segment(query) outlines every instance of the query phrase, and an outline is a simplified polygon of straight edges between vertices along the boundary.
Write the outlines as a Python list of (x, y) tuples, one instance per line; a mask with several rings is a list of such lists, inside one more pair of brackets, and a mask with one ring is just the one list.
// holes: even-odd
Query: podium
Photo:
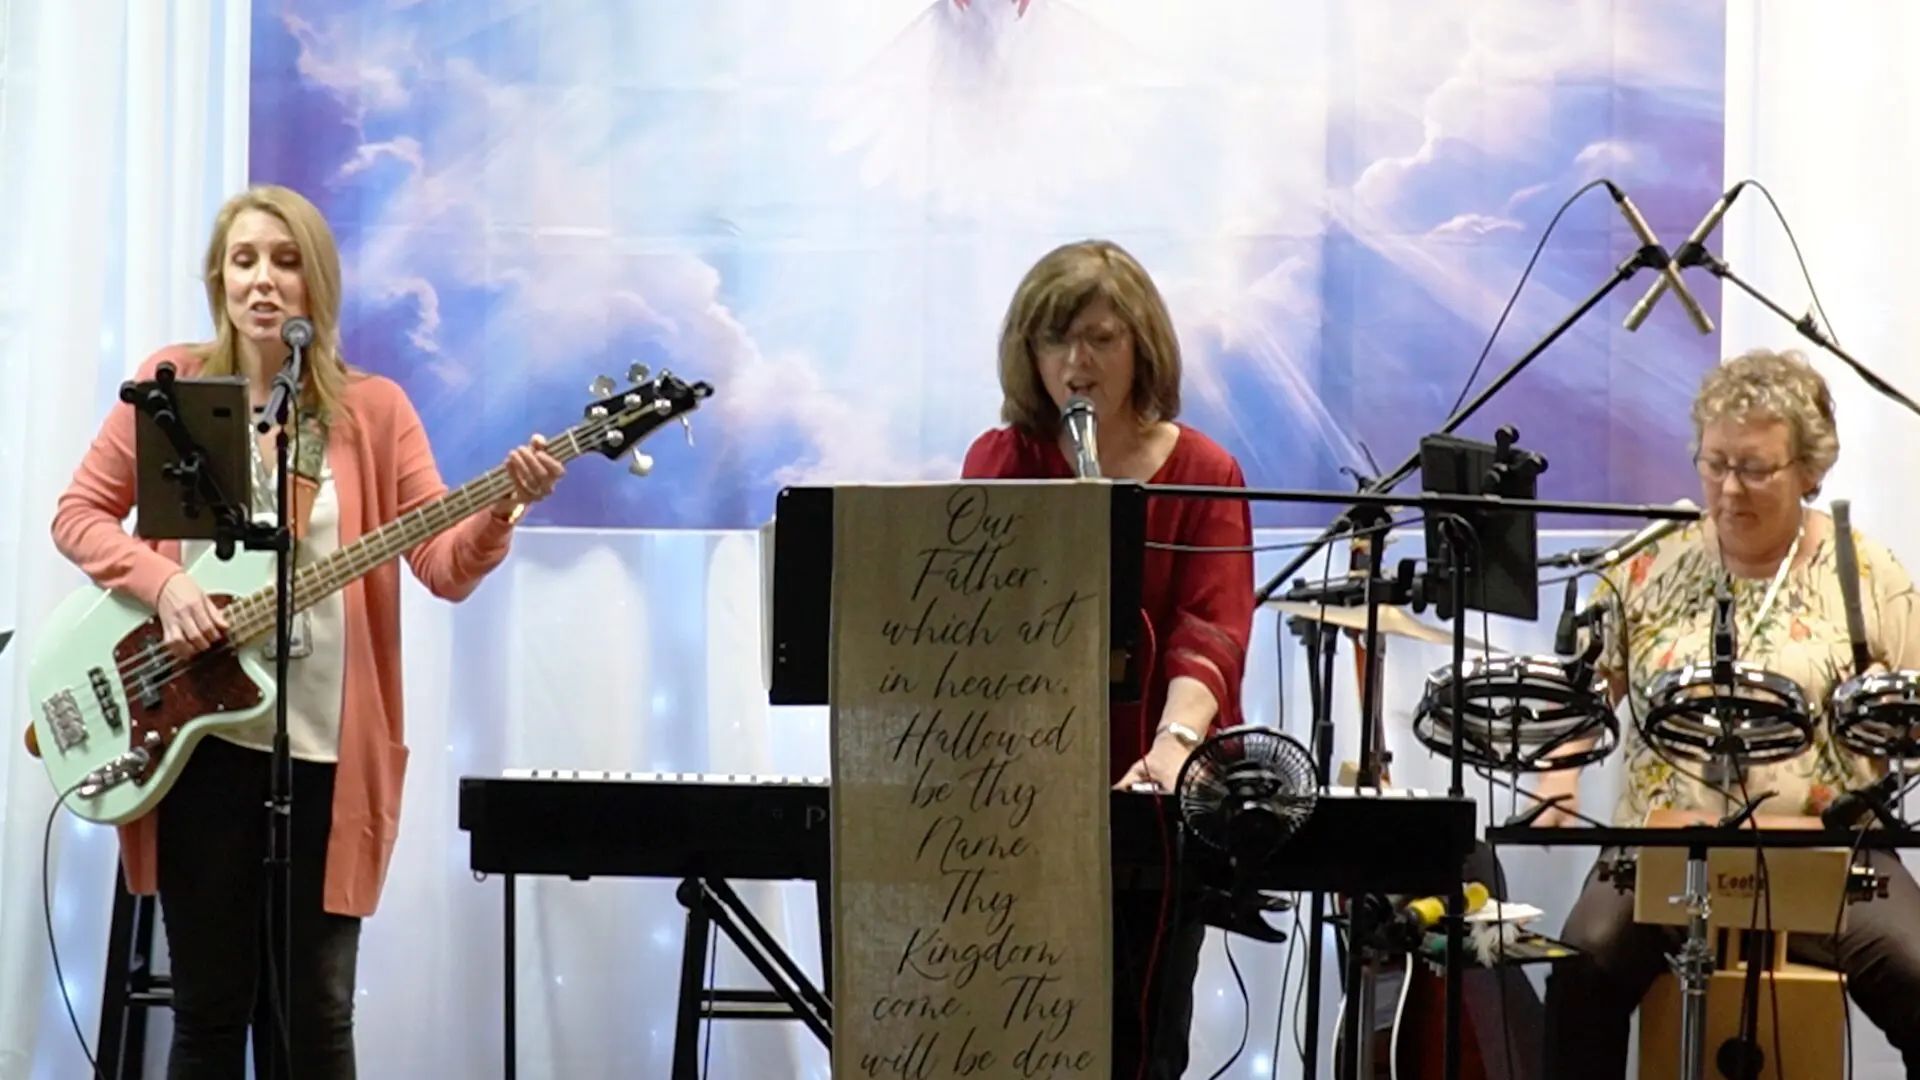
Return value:
[(1112, 875), (1110, 833), (1109, 702), (1137, 699), (1150, 658), (1138, 603), (1146, 498), (1138, 485), (1076, 480), (971, 482), (790, 488), (779, 495), (773, 530), (769, 699), (774, 704), (828, 704), (831, 714), (832, 1059), (834, 1075), (911, 1075), (918, 1079), (1059, 1073), (1102, 1079), (1112, 1071)]
[[(1756, 1080), (1843, 1075), (1848, 1004), (1838, 972), (1787, 960), (1788, 934), (1830, 935), (1845, 927), (1853, 860), (1850, 848), (1766, 848), (1766, 890), (1761, 890), (1760, 861), (1753, 847), (1718, 847), (1707, 850), (1707, 870), (1711, 910), (1706, 921), (1715, 939), (1716, 964), (1707, 989), (1706, 1056), (1710, 1064), (1723, 1043), (1739, 1036), (1749, 964), (1757, 957), (1762, 966), (1758, 982), (1756, 1041), (1765, 1059)], [(1639, 1048), (1642, 1080), (1679, 1080), (1682, 996), (1679, 981), (1672, 973), (1662, 973), (1641, 1001)], [(1642, 848), (1635, 875), (1635, 922), (1686, 927), (1687, 908), (1668, 899), (1684, 894), (1687, 852), (1679, 848)], [(1650, 829), (1714, 824), (1714, 814), (1655, 809), (1645, 822)], [(1821, 829), (1818, 818), (1756, 814), (1754, 824), (1763, 829)], [(1776, 1042), (1774, 1001), (1782, 1029)], [(1784, 1060), (1773, 1060), (1776, 1044)]]

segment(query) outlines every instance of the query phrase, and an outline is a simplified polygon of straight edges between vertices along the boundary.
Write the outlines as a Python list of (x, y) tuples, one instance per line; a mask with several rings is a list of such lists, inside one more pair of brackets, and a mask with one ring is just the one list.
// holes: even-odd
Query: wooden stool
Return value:
[[(1708, 986), (1705, 1054), (1706, 1076), (1721, 1077), (1714, 1060), (1722, 1045), (1739, 1035), (1749, 953), (1762, 957), (1754, 1031), (1764, 1062), (1759, 1078), (1842, 1077), (1845, 1069), (1846, 1001), (1838, 972), (1786, 961), (1788, 933), (1833, 934), (1849, 889), (1851, 852), (1842, 848), (1768, 850), (1766, 860), (1772, 901), (1770, 914), (1763, 896), (1758, 900), (1759, 919), (1755, 921), (1757, 860), (1751, 847), (1708, 851), (1709, 926), (1717, 958)], [(1641, 1002), (1639, 1048), (1641, 1080), (1678, 1080), (1682, 989), (1676, 974), (1660, 975)], [(1635, 922), (1685, 927), (1689, 919), (1686, 907), (1669, 899), (1684, 894), (1686, 851), (1680, 848), (1647, 848), (1640, 851), (1635, 874)], [(1648, 816), (1647, 827), (1662, 828), (1711, 823), (1713, 816), (1656, 810)], [(1819, 828), (1818, 818), (1756, 816), (1762, 828)], [(1775, 992), (1781, 1028), (1778, 1045), (1784, 1062), (1774, 1060)], [(1767, 926), (1770, 917), (1773, 933), (1748, 931), (1749, 926)]]

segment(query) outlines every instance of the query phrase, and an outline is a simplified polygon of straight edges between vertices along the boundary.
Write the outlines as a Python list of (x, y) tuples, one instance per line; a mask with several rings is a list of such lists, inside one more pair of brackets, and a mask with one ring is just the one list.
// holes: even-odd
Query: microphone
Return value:
[(284, 322), (281, 334), (283, 342), (293, 349), (303, 349), (310, 345), (313, 339), (314, 327), (311, 321), (304, 317), (294, 317)]
[[(1659, 520), (1651, 523), (1622, 541), (1605, 548), (1584, 548), (1541, 558), (1538, 563), (1544, 567), (1608, 569), (1635, 555), (1692, 522), (1676, 520)], [(1681, 498), (1670, 505), (1678, 509), (1699, 510), (1698, 506), (1691, 499)]]
[(1711, 334), (1714, 325), (1686, 287), (1673, 260), (1669, 257), (1646, 221), (1623, 190), (1608, 181), (1607, 187), (1623, 215), (1643, 246), (1658, 249), (1659, 254), (1667, 259), (1661, 268), (1662, 280), (1673, 290), (1697, 329), (1703, 334)]
[(1576, 645), (1576, 631), (1581, 621), (1578, 614), (1578, 577), (1569, 577), (1566, 583), (1563, 609), (1556, 629), (1554, 650), (1557, 655), (1570, 658), (1575, 655)]
[(1734, 687), (1734, 665), (1736, 658), (1736, 633), (1733, 615), (1733, 598), (1730, 579), (1723, 575), (1716, 588), (1711, 636), (1713, 683), (1718, 687)]
[(1836, 499), (1830, 505), (1835, 534), (1836, 565), (1856, 674), (1864, 673), (1873, 661), (1867, 639), (1860, 590), (1860, 575), (1854, 537), (1850, 522), (1850, 501)]
[[(1726, 192), (1714, 205), (1689, 237), (1674, 253), (1672, 267), (1676, 272), (1702, 262), (1705, 241), (1718, 227), (1738, 195), (1750, 181), (1742, 180)], [(1652, 308), (1668, 287), (1668, 278), (1664, 274), (1654, 281), (1642, 298), (1630, 311), (1624, 325), (1630, 331), (1636, 331), (1645, 320)]]
[(1096, 420), (1092, 403), (1086, 396), (1077, 394), (1069, 399), (1063, 412), (1063, 426), (1073, 446), (1073, 465), (1076, 477), (1083, 479), (1099, 478), (1101, 474), (1098, 462), (1096, 439)]
[(281, 338), (291, 351), (288, 359), (274, 379), (269, 399), (262, 415), (256, 426), (257, 431), (264, 434), (276, 423), (282, 423), (286, 420), (287, 404), (296, 393), (302, 374), (304, 351), (312, 342), (314, 335), (314, 324), (305, 317), (292, 317), (282, 325)]

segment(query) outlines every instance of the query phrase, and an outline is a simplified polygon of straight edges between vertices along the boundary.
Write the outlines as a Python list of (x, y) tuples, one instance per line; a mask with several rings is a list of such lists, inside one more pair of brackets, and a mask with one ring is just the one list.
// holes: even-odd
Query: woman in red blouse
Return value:
[[(1092, 400), (1097, 418), (1099, 466), (1104, 477), (1163, 484), (1245, 487), (1243, 473), (1234, 458), (1210, 438), (1179, 422), (1181, 359), (1168, 310), (1147, 273), (1131, 255), (1110, 241), (1087, 241), (1055, 248), (1029, 270), (1010, 303), (998, 346), (1004, 427), (985, 432), (970, 447), (962, 472), (967, 479), (1071, 479), (1070, 446), (1061, 426), (1062, 408), (1076, 393)], [(1115, 705), (1111, 717), (1112, 778), (1118, 788), (1146, 784), (1170, 792), (1191, 749), (1215, 727), (1240, 723), (1239, 695), (1252, 618), (1254, 592), (1250, 508), (1244, 500), (1155, 497), (1148, 500), (1141, 600), (1145, 641), (1152, 642), (1142, 703)], [(1205, 927), (1197, 919), (1162, 928), (1162, 896), (1128, 891), (1115, 895), (1114, 1077), (1177, 1080), (1185, 1070), (1194, 978)]]

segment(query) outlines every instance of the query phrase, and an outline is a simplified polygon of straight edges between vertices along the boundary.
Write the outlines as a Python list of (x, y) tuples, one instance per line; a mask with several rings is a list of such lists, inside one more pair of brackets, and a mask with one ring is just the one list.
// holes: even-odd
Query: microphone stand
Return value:
[(298, 398), (307, 342), (301, 334), (286, 334), (289, 353), (273, 383), (267, 407), (257, 426), (262, 433), (277, 424), (275, 436), (277, 522), (270, 535), (276, 563), (275, 614), (275, 717), (268, 810), (269, 849), (266, 861), (269, 903), (269, 974), (278, 985), (269, 991), (279, 999), (273, 1017), (282, 1037), (268, 1054), (273, 1080), (290, 1080), (292, 1072), (290, 1023), (292, 1007), (291, 888), (292, 765), (288, 729), (288, 698), (294, 605), (292, 565), (294, 546), (291, 528), (291, 457), (288, 430), (299, 422)]
[[(1438, 434), (1452, 434), (1610, 293), (1643, 269), (1663, 270), (1668, 263), (1668, 253), (1660, 245), (1646, 245), (1617, 266), (1609, 278), (1536, 343), (1440, 426)], [(1327, 544), (1354, 531), (1345, 514), (1335, 519), (1320, 535), (1306, 545), (1256, 593), (1255, 607), (1262, 605)], [(1417, 448), (1398, 468), (1366, 485), (1358, 494), (1364, 496), (1384, 495), (1419, 469), (1420, 453)]]
[(1791, 325), (1802, 335), (1847, 365), (1865, 382), (1884, 396), (1920, 416), (1920, 406), (1844, 350), (1819, 326), (1811, 312), (1797, 318), (1733, 272), (1729, 265), (1715, 255), (1702, 244), (1689, 241), (1675, 251), (1675, 264), (1682, 269), (1699, 266), (1720, 279), (1736, 286)]

